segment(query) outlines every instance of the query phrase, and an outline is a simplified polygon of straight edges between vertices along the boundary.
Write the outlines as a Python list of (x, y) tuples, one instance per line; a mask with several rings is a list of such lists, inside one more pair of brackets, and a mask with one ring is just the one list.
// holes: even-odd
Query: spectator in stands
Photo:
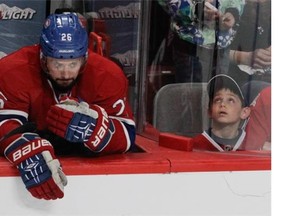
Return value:
[(211, 127), (203, 132), (203, 133), (193, 138), (193, 147), (197, 149), (215, 151), (257, 150), (271, 150), (271, 87), (269, 86), (264, 88), (251, 104), (248, 102), (246, 95), (234, 79), (229, 76), (224, 74), (220, 74), (212, 78), (208, 83), (207, 89), (209, 97), (208, 113), (211, 120)]
[(234, 72), (230, 74), (238, 83), (240, 85), (252, 80), (261, 80), (270, 83), (271, 81), (271, 0), (246, 0), (246, 2), (237, 33), (235, 38), (232, 43), (229, 57), (231, 62), (229, 72)]
[(259, 94), (255, 97), (254, 101), (250, 105), (251, 113), (247, 125), (245, 129), (246, 133), (246, 136), (240, 148), (243, 150), (271, 150), (271, 86), (267, 86), (261, 90)]
[(201, 149), (215, 151), (235, 151), (239, 148), (243, 141), (245, 137), (245, 132), (243, 128), (245, 121), (249, 117), (250, 113), (250, 109), (238, 84), (230, 77), (224, 74), (220, 74), (213, 77), (208, 83), (207, 89), (209, 97), (208, 114), (211, 120), (211, 127), (207, 130), (206, 130), (201, 134), (193, 138), (193, 147), (196, 149)]
[(229, 65), (229, 45), (231, 44), (236, 33), (235, 28), (236, 27), (243, 10), (244, 4), (244, 0), (221, 0), (205, 0), (200, 1), (186, 0), (158, 0), (159, 3), (171, 17), (171, 29), (173, 36), (172, 42), (171, 43), (173, 47), (173, 57), (175, 72), (176, 82), (206, 82), (213, 76), (207, 72), (214, 71), (217, 73), (227, 73)]

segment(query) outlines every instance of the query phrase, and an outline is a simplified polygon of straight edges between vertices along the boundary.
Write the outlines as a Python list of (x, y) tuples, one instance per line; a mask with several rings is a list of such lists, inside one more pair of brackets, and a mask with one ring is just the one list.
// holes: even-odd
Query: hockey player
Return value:
[(60, 161), (55, 157), (59, 154), (106, 154), (127, 152), (134, 145), (135, 137), (135, 123), (126, 97), (128, 82), (122, 70), (113, 62), (89, 50), (87, 33), (75, 13), (66, 13), (64, 14), (52, 14), (48, 16), (43, 26), (39, 45), (25, 47), (5, 57), (0, 60), (0, 152), (18, 169), (26, 187), (34, 197), (47, 200), (62, 198), (64, 194), (64, 187), (67, 183), (67, 179), (61, 168)]

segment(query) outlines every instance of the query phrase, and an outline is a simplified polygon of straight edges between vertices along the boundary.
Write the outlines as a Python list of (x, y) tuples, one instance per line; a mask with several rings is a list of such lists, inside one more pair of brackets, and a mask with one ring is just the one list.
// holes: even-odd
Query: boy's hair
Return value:
[(245, 98), (243, 94), (241, 89), (235, 80), (229, 76), (225, 74), (218, 74), (210, 79), (208, 82), (207, 86), (207, 90), (209, 98), (209, 108), (210, 108), (213, 102), (213, 99), (215, 95), (219, 90), (224, 89), (228, 89), (235, 94), (238, 95), (241, 100), (242, 104), (242, 107), (244, 107), (248, 106), (247, 100)]

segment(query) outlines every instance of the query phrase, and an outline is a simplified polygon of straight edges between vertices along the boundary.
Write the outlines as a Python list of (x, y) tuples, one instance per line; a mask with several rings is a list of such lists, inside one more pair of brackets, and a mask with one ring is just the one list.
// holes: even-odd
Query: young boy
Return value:
[(220, 74), (215, 76), (208, 82), (207, 89), (209, 97), (209, 101), (208, 114), (211, 119), (211, 127), (205, 131), (201, 134), (193, 138), (193, 148), (195, 149), (213, 151), (235, 151), (239, 148), (243, 141), (246, 133), (242, 127), (245, 123), (250, 114), (250, 109), (238, 84), (230, 77), (224, 74)]

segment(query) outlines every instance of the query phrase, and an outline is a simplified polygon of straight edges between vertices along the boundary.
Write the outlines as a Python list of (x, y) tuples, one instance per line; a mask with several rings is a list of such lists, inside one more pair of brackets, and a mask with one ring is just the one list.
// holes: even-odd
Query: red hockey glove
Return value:
[(114, 126), (113, 122), (109, 119), (107, 114), (104, 109), (99, 106), (95, 105), (90, 105), (85, 102), (77, 102), (73, 99), (74, 100), (67, 100), (62, 102), (51, 107), (48, 113), (47, 117), (48, 129), (52, 132), (61, 137), (71, 142), (79, 142), (84, 143), (86, 147), (95, 152), (101, 152), (110, 141), (114, 132)]
[(48, 200), (60, 198), (64, 197), (64, 188), (67, 184), (67, 180), (65, 175), (62, 170), (59, 160), (55, 159), (54, 152), (53, 148), (49, 141), (41, 138), (35, 133), (24, 133), (22, 134), (18, 134), (8, 138), (8, 140), (13, 140), (6, 148), (4, 151), (4, 154), (9, 161), (17, 167), (20, 173), (23, 182), (30, 193), (35, 197), (39, 199), (44, 199)]

